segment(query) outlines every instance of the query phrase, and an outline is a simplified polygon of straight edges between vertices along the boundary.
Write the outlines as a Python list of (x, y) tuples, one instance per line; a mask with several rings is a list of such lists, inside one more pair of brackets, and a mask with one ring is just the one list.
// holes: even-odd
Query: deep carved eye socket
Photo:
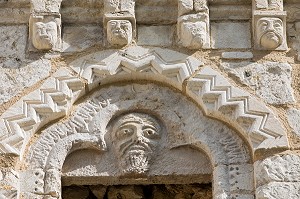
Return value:
[(123, 138), (131, 136), (134, 132), (134, 129), (128, 126), (129, 127), (124, 127), (119, 129), (117, 132), (117, 134), (116, 134), (118, 138)]
[(274, 29), (279, 30), (281, 30), (282, 26), (281, 22), (279, 21), (275, 21), (273, 27), (274, 25)]
[(152, 139), (154, 139), (159, 138), (159, 134), (158, 133), (155, 129), (149, 128), (145, 128), (144, 130), (143, 128), (143, 133), (145, 137)]
[(111, 21), (109, 22), (112, 27), (115, 27), (117, 24), (117, 22), (113, 21)]
[(259, 24), (259, 29), (263, 31), (267, 29), (268, 25), (268, 22), (264, 21)]

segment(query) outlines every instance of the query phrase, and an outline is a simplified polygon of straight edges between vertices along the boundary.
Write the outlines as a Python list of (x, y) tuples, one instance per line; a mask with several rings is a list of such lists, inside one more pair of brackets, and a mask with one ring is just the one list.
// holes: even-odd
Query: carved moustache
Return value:
[(125, 142), (120, 145), (120, 151), (123, 157), (128, 151), (135, 150), (140, 150), (150, 152), (150, 153), (153, 152), (149, 145), (143, 141), (142, 140), (136, 141), (132, 141), (131, 139)]

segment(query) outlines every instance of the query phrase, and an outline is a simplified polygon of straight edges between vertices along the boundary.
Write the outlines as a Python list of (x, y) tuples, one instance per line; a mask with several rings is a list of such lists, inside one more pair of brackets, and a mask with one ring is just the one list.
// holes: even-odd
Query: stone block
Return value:
[(103, 40), (103, 29), (99, 26), (65, 26), (63, 30), (63, 51), (66, 52), (75, 52), (82, 51), (88, 48), (98, 44), (102, 44)]
[(239, 23), (225, 22), (222, 22), (218, 23), (211, 23), (211, 44), (213, 49), (230, 49), (235, 48), (240, 49), (251, 48), (251, 38), (250, 23)]
[(230, 186), (228, 177), (226, 177), (229, 173), (228, 166), (224, 165), (222, 165), (215, 167), (213, 170), (213, 182), (215, 182), (214, 185), (213, 195), (215, 196), (224, 195), (228, 195), (230, 191)]
[(255, 198), (254, 195), (248, 194), (233, 194), (232, 193), (231, 198), (238, 199), (254, 199)]
[[(48, 76), (51, 69), (51, 64), (49, 60), (44, 59), (40, 59), (36, 61), (30, 62), (28, 61), (19, 63), (20, 65), (13, 64), (13, 59), (10, 59), (0, 65), (0, 76), (1, 81), (6, 83), (0, 85), (0, 104), (9, 101), (13, 97), (19, 94), (23, 89), (31, 86), (35, 84), (44, 78)], [(7, 62), (12, 60), (12, 63)]]
[(283, 0), (254, 0), (253, 6), (255, 10), (275, 10), (282, 11), (283, 9)]
[(299, 136), (300, 136), (300, 111), (296, 109), (292, 108), (289, 108), (287, 111), (287, 118), (291, 128), (292, 128), (293, 131), (292, 132)]
[(139, 26), (138, 29), (138, 42), (136, 42), (140, 45), (157, 46), (171, 46), (173, 41), (174, 34), (174, 30), (175, 30), (174, 26)]
[(45, 174), (43, 170), (41, 169), (34, 169), (36, 170), (31, 170), (24, 172), (20, 173), (20, 188), (21, 192), (29, 192), (33, 193), (40, 194), (44, 192), (43, 188), (44, 186), (44, 180)]
[(257, 188), (256, 191), (256, 198), (259, 199), (296, 199), (300, 198), (300, 183), (298, 182), (291, 182), (287, 183), (277, 182), (273, 182), (268, 184)]
[(246, 85), (255, 90), (256, 94), (267, 102), (271, 104), (285, 104), (294, 103), (295, 101), (292, 87), (291, 86), (291, 73), (292, 67), (288, 63), (270, 62), (266, 62), (262, 64), (257, 63), (247, 62), (233, 63), (225, 62), (221, 64), (221, 67), (231, 75), (235, 77), (242, 83)]
[[(49, 196), (35, 194), (28, 192), (21, 192), (20, 194), (20, 198), (25, 199), (50, 199)], [(53, 199), (52, 197), (51, 199)]]
[(1, 189), (0, 187), (0, 198), (3, 199), (16, 199), (18, 194), (17, 190)]
[(226, 5), (222, 4), (224, 5), (220, 5), (212, 6), (214, 5), (209, 5), (210, 19), (213, 20), (250, 20), (252, 16), (252, 10), (250, 6), (246, 5), (236, 5), (238, 4), (230, 5)]
[(253, 173), (253, 165), (249, 164), (244, 164), (246, 165), (229, 165), (228, 170), (229, 168), (229, 173), (230, 179), (229, 177), (230, 188), (231, 192), (246, 191), (253, 191), (254, 184)]
[[(0, 44), (1, 42), (0, 49), (0, 67), (8, 67), (6, 68), (12, 67), (12, 68), (16, 66), (21, 61), (25, 59), (25, 51), (27, 36), (27, 26), (23, 25), (18, 25), (20, 26), (0, 26)], [(8, 65), (12, 64), (15, 66), (10, 66)]]
[(30, 15), (30, 9), (25, 7), (19, 8), (21, 7), (9, 8), (2, 8), (0, 4), (0, 23), (7, 24), (24, 24), (28, 23), (28, 19)]
[(277, 182), (281, 183), (286, 182), (299, 182), (300, 180), (300, 173), (299, 169), (300, 165), (300, 156), (299, 156), (295, 154), (288, 154), (286, 155), (278, 155), (271, 157), (268, 158), (262, 161), (257, 161), (255, 164), (255, 173), (257, 185), (260, 186), (273, 181), (273, 182)]
[(131, 0), (120, 1), (110, 0), (104, 0), (104, 12), (106, 13), (110, 12), (111, 13), (123, 12), (127, 12), (131, 14), (134, 14), (135, 6), (135, 1)]
[(18, 183), (19, 179), (19, 177), (18, 172), (15, 171), (10, 169), (2, 169), (4, 170), (0, 170), (0, 191), (3, 188), (9, 188), (14, 189)]
[(253, 58), (253, 53), (251, 52), (223, 52), (222, 54), (222, 58), (225, 59), (249, 59)]
[(159, 1), (147, 1), (147, 3), (143, 4), (141, 4), (140, 1), (137, 2), (138, 6), (135, 12), (138, 25), (139, 24), (145, 24), (149, 25), (158, 24), (175, 24), (177, 19), (177, 1), (168, 1), (168, 5), (162, 7), (159, 3), (163, 2), (161, 1), (157, 4), (159, 5), (151, 5), (151, 3), (157, 2)]

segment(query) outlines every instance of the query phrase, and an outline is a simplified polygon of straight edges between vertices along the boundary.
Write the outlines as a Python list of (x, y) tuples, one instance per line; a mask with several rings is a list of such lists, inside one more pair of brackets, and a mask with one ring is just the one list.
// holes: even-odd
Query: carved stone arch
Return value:
[(28, 141), (28, 138), (44, 125), (52, 121), (69, 113), (73, 103), (87, 92), (101, 85), (111, 84), (122, 81), (142, 80), (159, 82), (178, 89), (197, 102), (207, 116), (212, 117), (229, 124), (238, 130), (242, 138), (249, 142), (253, 153), (260, 148), (281, 148), (286, 149), (288, 145), (286, 133), (280, 122), (268, 107), (248, 93), (231, 85), (223, 76), (209, 67), (204, 67), (203, 63), (191, 56), (185, 55), (168, 49), (154, 48), (149, 49), (140, 47), (132, 47), (122, 50), (108, 50), (94, 53), (76, 60), (69, 64), (77, 75), (66, 69), (61, 69), (45, 82), (40, 88), (24, 97), (1, 116), (2, 119), (0, 125), (2, 132), (0, 147), (0, 151), (4, 153), (9, 153), (22, 154)]
[[(76, 110), (68, 120), (56, 124), (44, 130), (41, 136), (30, 149), (26, 159), (29, 165), (28, 169), (23, 176), (26, 178), (34, 173), (39, 173), (30, 179), (33, 182), (38, 182), (29, 190), (22, 190), (23, 194), (48, 195), (53, 197), (60, 198), (61, 186), (61, 174), (63, 163), (66, 158), (72, 151), (87, 148), (95, 148), (103, 151), (108, 148), (108, 152), (103, 153), (110, 153), (112, 146), (107, 140), (110, 136), (106, 136), (109, 132), (105, 131), (109, 122), (116, 114), (119, 115), (125, 111), (135, 112), (142, 107), (142, 112), (147, 113), (153, 112), (161, 120), (165, 122), (167, 137), (164, 138), (163, 150), (171, 150), (179, 147), (190, 146), (194, 148), (201, 149), (209, 156), (213, 168), (214, 194), (214, 198), (228, 198), (236, 194), (240, 195), (239, 191), (251, 195), (254, 189), (253, 182), (253, 169), (250, 150), (246, 143), (232, 130), (220, 122), (210, 119), (203, 115), (196, 105), (181, 94), (171, 90), (171, 89), (153, 84), (147, 84), (129, 83), (121, 86), (112, 86), (104, 88), (92, 95), (87, 102), (83, 102)], [(152, 91), (156, 95), (149, 95)], [(239, 183), (243, 187), (238, 187)]]
[[(166, 49), (154, 48), (131, 47), (123, 50), (109, 50), (95, 53), (79, 58), (70, 64), (71, 72), (69, 68), (61, 68), (49, 78), (40, 88), (25, 96), (3, 114), (0, 121), (1, 135), (0, 149), (2, 153), (13, 153), (21, 156), (19, 158), (34, 156), (33, 152), (27, 156), (26, 147), (29, 143), (31, 149), (38, 145), (46, 149), (39, 154), (41, 157), (49, 157), (49, 151), (55, 146), (57, 140), (69, 136), (70, 132), (77, 132), (78, 128), (93, 116), (88, 114), (83, 115), (84, 120), (72, 120), (62, 127), (63, 131), (54, 131), (42, 135), (37, 145), (30, 145), (29, 139), (43, 126), (69, 114), (74, 108), (73, 103), (93, 89), (126, 81), (138, 81), (157, 82), (177, 89), (185, 96), (192, 98), (201, 109), (204, 115), (226, 123), (233, 127), (239, 135), (236, 140), (232, 136), (224, 137), (224, 144), (227, 140), (236, 144), (247, 140), (250, 146), (250, 158), (257, 150), (271, 148), (284, 149), (288, 148), (286, 133), (281, 124), (272, 111), (250, 94), (233, 86), (220, 74), (193, 57)], [(220, 160), (219, 157), (226, 157), (227, 161), (216, 165), (214, 172), (214, 182), (222, 182), (221, 184), (214, 184), (215, 198), (225, 198), (229, 195), (238, 194), (240, 189), (230, 177), (232, 175), (241, 180), (249, 178), (252, 174), (245, 176), (236, 174), (245, 173), (251, 173), (253, 168), (252, 161), (242, 161), (236, 164), (228, 161), (235, 151), (229, 147), (226, 151), (220, 142), (218, 151), (211, 151), (201, 143), (205, 137), (195, 137), (194, 143), (180, 143), (178, 146), (184, 146), (188, 145), (200, 148), (215, 157), (210, 159)], [(48, 161), (42, 158), (43, 161), (31, 161), (31, 167), (20, 176), (32, 179), (31, 185), (35, 184), (43, 186), (45, 177), (44, 169)], [(109, 101), (105, 100), (95, 104), (91, 101), (87, 109), (89, 113), (109, 105)], [(28, 186), (22, 185), (20, 190), (27, 190)], [(242, 149), (234, 154), (245, 154)], [(33, 189), (27, 194), (36, 193)], [(49, 134), (52, 139), (56, 141), (49, 141)], [(253, 187), (251, 183), (246, 186)], [(37, 198), (42, 197), (38, 193)], [(220, 139), (215, 137), (215, 141)], [(33, 165), (41, 165), (36, 167)]]

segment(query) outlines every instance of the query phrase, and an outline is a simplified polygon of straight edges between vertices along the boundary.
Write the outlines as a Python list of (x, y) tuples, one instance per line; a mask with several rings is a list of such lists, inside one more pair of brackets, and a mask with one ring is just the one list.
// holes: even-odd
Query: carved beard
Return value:
[(152, 152), (148, 152), (143, 150), (129, 150), (121, 157), (120, 161), (120, 167), (122, 168), (122, 172), (125, 174), (131, 173), (142, 174), (148, 171), (150, 166), (149, 162), (152, 156)]

